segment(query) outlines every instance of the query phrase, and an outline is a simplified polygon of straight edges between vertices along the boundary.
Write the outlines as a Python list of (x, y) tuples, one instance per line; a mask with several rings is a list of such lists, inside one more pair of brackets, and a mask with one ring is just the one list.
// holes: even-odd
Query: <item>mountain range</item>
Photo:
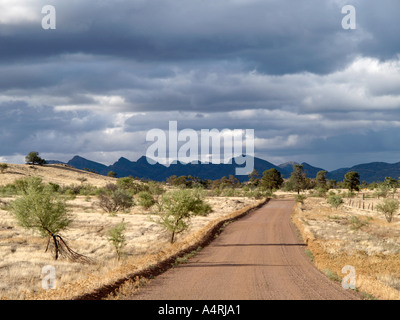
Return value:
[[(169, 177), (173, 175), (180, 176), (184, 175), (186, 176), (190, 175), (196, 177), (213, 180), (222, 178), (224, 176), (235, 175), (235, 169), (238, 167), (233, 160), (231, 164), (185, 164), (178, 162), (167, 167), (158, 163), (153, 165), (148, 163), (147, 159), (144, 155), (136, 161), (131, 161), (123, 157), (113, 164), (108, 166), (97, 162), (86, 159), (77, 155), (67, 162), (52, 160), (46, 162), (50, 164), (63, 163), (82, 170), (93, 170), (102, 175), (106, 175), (111, 171), (115, 172), (119, 178), (129, 176), (157, 181), (164, 181)], [(366, 181), (367, 183), (383, 181), (387, 177), (391, 177), (396, 179), (400, 177), (400, 162), (392, 164), (381, 162), (373, 162), (371, 163), (361, 164), (348, 168), (342, 168), (328, 172), (327, 177), (337, 181), (342, 181), (346, 173), (352, 171), (358, 172), (362, 181)], [(299, 163), (293, 162), (289, 162), (278, 165), (275, 165), (265, 160), (254, 157), (254, 168), (261, 174), (266, 170), (274, 168), (280, 172), (284, 178), (288, 178), (293, 170), (293, 165)], [(308, 178), (314, 178), (318, 172), (325, 169), (312, 166), (308, 163), (302, 162), (303, 168)], [(244, 181), (248, 180), (248, 176), (236, 176), (239, 180)]]

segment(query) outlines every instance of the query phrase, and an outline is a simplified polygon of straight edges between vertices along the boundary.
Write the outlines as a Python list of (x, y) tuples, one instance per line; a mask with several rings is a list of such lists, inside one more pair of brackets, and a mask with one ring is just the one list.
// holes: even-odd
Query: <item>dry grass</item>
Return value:
[(41, 166), (35, 165), (36, 166), (21, 164), (8, 164), (7, 170), (2, 174), (0, 174), (0, 186), (12, 183), (17, 179), (34, 176), (44, 179), (42, 181), (46, 183), (50, 182), (59, 184), (61, 186), (68, 186), (74, 184), (78, 185), (81, 184), (80, 178), (86, 178), (86, 183), (99, 187), (103, 187), (108, 183), (116, 182), (118, 179), (99, 175), (60, 164), (48, 165)]
[[(174, 245), (168, 243), (169, 238), (156, 223), (151, 220), (152, 215), (151, 210), (146, 211), (139, 207), (134, 207), (128, 212), (119, 213), (114, 216), (102, 212), (96, 204), (97, 197), (78, 196), (73, 200), (69, 200), (68, 204), (74, 221), (68, 230), (62, 234), (72, 249), (94, 260), (93, 264), (80, 264), (61, 259), (55, 261), (51, 253), (45, 251), (47, 241), (18, 226), (9, 212), (0, 207), (0, 299), (72, 299), (155, 264), (198, 242), (211, 227), (220, 220), (240, 213), (259, 203), (259, 199), (211, 197), (206, 199), (213, 209), (212, 213), (206, 217), (195, 217), (192, 221), (191, 228), (186, 232), (181, 234)], [(10, 165), (5, 174), (0, 175), (0, 184), (5, 185), (25, 176), (34, 175), (41, 177), (44, 182), (52, 182), (62, 185), (79, 184), (79, 177), (87, 177), (87, 183), (101, 187), (115, 179), (68, 168), (57, 168), (57, 166), (32, 168), (24, 165)], [(123, 220), (127, 224), (125, 233), (127, 242), (125, 259), (118, 261), (114, 249), (107, 239), (107, 231)], [(42, 290), (42, 268), (47, 265), (55, 266), (56, 273), (56, 290)], [(133, 287), (137, 286), (132, 279), (127, 285)], [(14, 198), (1, 198), (4, 203), (10, 201)]]
[[(400, 219), (396, 216), (393, 223), (387, 223), (382, 213), (376, 211), (364, 210), (348, 206), (342, 206), (338, 209), (333, 209), (327, 204), (325, 199), (319, 198), (308, 198), (303, 205), (297, 204), (293, 220), (312, 254), (314, 263), (321, 271), (330, 270), (343, 279), (342, 268), (348, 264), (356, 268), (356, 284), (357, 290), (367, 293), (379, 299), (400, 299), (400, 256)], [(375, 199), (369, 201), (379, 201)]]

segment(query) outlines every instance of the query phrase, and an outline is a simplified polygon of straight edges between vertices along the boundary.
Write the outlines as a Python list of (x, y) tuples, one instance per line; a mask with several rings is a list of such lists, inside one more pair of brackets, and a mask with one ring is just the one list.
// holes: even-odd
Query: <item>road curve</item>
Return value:
[(295, 230), (290, 220), (290, 216), (293, 211), (294, 201), (282, 199), (272, 200), (264, 206), (241, 219), (227, 226), (220, 236), (187, 263), (171, 269), (154, 279), (135, 294), (128, 298), (132, 300), (305, 300), (338, 300), (359, 299), (355, 293), (344, 289), (338, 284), (333, 282), (313, 266), (305, 254), (305, 246), (298, 238)]

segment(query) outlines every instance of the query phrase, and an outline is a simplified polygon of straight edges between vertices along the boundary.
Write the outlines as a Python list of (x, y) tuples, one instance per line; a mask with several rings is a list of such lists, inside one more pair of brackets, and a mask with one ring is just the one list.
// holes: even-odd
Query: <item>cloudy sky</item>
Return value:
[[(22, 163), (26, 154), (34, 150), (46, 159), (66, 161), (78, 154), (94, 161), (111, 164), (123, 156), (134, 161), (147, 152), (146, 133), (153, 128), (168, 129), (168, 121), (178, 121), (178, 129), (255, 129), (255, 155), (276, 164), (288, 161), (306, 162), (330, 170), (375, 161), (400, 162), (400, 129), (400, 2), (396, 0), (220, 0), (216, 1), (204, 0), (0, 0), (0, 161)], [(56, 30), (42, 29), (42, 7), (52, 5), (56, 10)], [(342, 8), (351, 4), (356, 10), (356, 29), (344, 29)]]

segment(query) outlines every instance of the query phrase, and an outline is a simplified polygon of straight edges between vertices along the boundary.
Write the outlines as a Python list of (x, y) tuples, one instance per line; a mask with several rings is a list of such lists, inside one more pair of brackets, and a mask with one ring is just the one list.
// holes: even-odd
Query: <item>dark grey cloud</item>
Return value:
[[(152, 128), (167, 128), (169, 120), (177, 120), (179, 127), (199, 130), (205, 128), (255, 129), (257, 154), (276, 163), (283, 161), (312, 161), (314, 165), (335, 167), (338, 161), (392, 159), (400, 155), (391, 136), (397, 135), (400, 104), (400, 44), (398, 40), (398, 14), (400, 6), (396, 0), (371, 1), (352, 0), (357, 12), (357, 30), (343, 30), (341, 9), (347, 2), (340, 0), (273, 1), (247, 0), (204, 1), (162, 0), (79, 1), (15, 0), (0, 2), (0, 112), (1, 136), (0, 157), (29, 152), (31, 147), (64, 161), (68, 155), (78, 154), (111, 164), (118, 156), (134, 157), (145, 153), (145, 133)], [(57, 12), (57, 30), (41, 30), (41, 7), (48, 4), (55, 5)], [(353, 151), (354, 157), (340, 159), (331, 156), (335, 150), (342, 153)]]
[(64, 112), (56, 112), (53, 107), (47, 106), (32, 106), (23, 101), (9, 101), (0, 103), (0, 137), (1, 153), (5, 155), (10, 155), (18, 153), (28, 153), (31, 148), (47, 152), (61, 152), (67, 148), (73, 148), (82, 144), (81, 137), (84, 137), (87, 132), (100, 131), (105, 130), (112, 124), (105, 119), (85, 111), (75, 112), (70, 111)]
[[(8, 32), (0, 38), (0, 44), (3, 49), (0, 53), (2, 59), (19, 59), (25, 56), (40, 58), (67, 53), (80, 53), (107, 55), (129, 58), (137, 61), (166, 62), (232, 60), (238, 58), (245, 60), (248, 65), (270, 74), (294, 73), (305, 71), (320, 73), (326, 73), (344, 66), (353, 56), (366, 50), (380, 57), (392, 57), (398, 50), (398, 44), (395, 40), (397, 16), (395, 14), (398, 4), (392, 0), (385, 0), (378, 3), (371, 1), (357, 2), (359, 29), (345, 33), (341, 27), (342, 15), (340, 1), (250, 1), (246, 2), (227, 0), (215, 2), (197, 0), (187, 1), (155, 0), (153, 1), (121, 1), (115, 2), (91, 1), (69, 2), (53, 1), (57, 11), (57, 29), (46, 33), (32, 22), (8, 28)], [(39, 10), (44, 1), (36, 1), (35, 10)]]

